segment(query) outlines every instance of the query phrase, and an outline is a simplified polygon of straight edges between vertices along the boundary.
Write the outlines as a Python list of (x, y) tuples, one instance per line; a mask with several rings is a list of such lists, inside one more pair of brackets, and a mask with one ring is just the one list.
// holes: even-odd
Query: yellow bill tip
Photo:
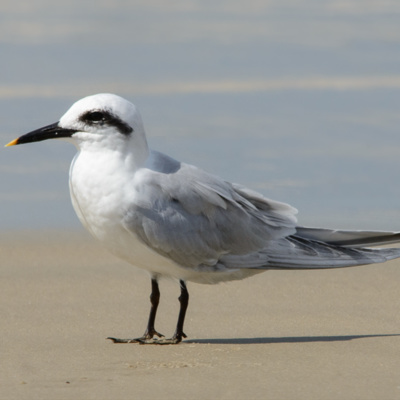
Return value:
[(13, 146), (18, 144), (18, 138), (14, 140), (5, 145), (5, 147), (8, 147)]

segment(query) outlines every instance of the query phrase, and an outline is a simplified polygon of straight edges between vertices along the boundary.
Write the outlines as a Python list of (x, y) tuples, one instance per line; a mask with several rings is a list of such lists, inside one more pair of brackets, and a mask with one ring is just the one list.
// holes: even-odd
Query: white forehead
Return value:
[(89, 111), (106, 110), (117, 116), (123, 121), (133, 121), (136, 117), (140, 117), (136, 108), (132, 103), (121, 97), (113, 94), (103, 93), (82, 98), (73, 104), (60, 120), (61, 126), (68, 125), (74, 122), (83, 114)]

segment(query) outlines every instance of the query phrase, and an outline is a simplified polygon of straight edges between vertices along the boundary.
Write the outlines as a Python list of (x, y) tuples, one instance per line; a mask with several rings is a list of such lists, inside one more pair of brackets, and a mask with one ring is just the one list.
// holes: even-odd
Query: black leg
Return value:
[[(183, 338), (187, 337), (183, 330), (184, 322), (189, 300), (189, 294), (185, 282), (180, 280), (181, 293), (179, 298), (180, 308), (176, 330), (172, 338), (166, 340), (163, 335), (159, 334), (155, 329), (155, 320), (160, 297), (160, 293), (157, 280), (152, 278), (152, 292), (150, 297), (151, 305), (150, 313), (147, 328), (143, 336), (135, 339), (120, 339), (109, 337), (114, 343), (129, 343), (152, 344), (158, 344), (162, 345), (171, 344), (177, 344), (181, 342)], [(158, 335), (159, 339), (153, 337)]]
[(159, 338), (163, 338), (164, 336), (155, 330), (155, 320), (160, 298), (160, 293), (157, 279), (152, 278), (151, 283), (152, 289), (150, 297), (151, 307), (148, 322), (147, 328), (145, 332), (142, 337), (133, 339), (121, 339), (110, 337), (106, 338), (111, 340), (115, 343), (142, 343), (152, 340), (154, 336), (158, 336)]
[(162, 337), (164, 336), (155, 330), (155, 320), (158, 307), (160, 298), (160, 293), (158, 284), (157, 280), (153, 278), (151, 281), (152, 285), (152, 291), (150, 297), (151, 307), (148, 322), (147, 328), (142, 338), (138, 339), (151, 339), (155, 336)]
[(186, 285), (184, 281), (180, 280), (181, 294), (179, 298), (180, 306), (180, 310), (177, 324), (176, 331), (172, 339), (175, 339), (177, 343), (181, 342), (182, 338), (186, 338), (187, 337), (183, 331), (183, 327), (187, 308), (188, 307), (189, 297), (189, 293), (187, 289)]
[(176, 330), (173, 336), (169, 339), (162, 338), (158, 339), (143, 340), (143, 341), (139, 339), (140, 343), (145, 344), (157, 344), (161, 345), (176, 344), (181, 343), (182, 339), (187, 337), (183, 330), (184, 322), (189, 299), (189, 294), (186, 285), (184, 281), (180, 280), (180, 284), (181, 292), (179, 299), (180, 305), (180, 310)]

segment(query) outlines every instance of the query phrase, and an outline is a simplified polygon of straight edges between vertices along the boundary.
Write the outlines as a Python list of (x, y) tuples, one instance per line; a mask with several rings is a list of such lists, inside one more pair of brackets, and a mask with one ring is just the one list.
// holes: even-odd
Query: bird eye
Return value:
[(95, 111), (87, 114), (85, 119), (88, 121), (95, 123), (99, 123), (100, 122), (105, 121), (106, 117), (104, 113), (99, 111)]
[(117, 116), (113, 114), (111, 110), (103, 110), (94, 110), (88, 111), (82, 114), (79, 118), (80, 122), (86, 125), (90, 126), (94, 126), (101, 127), (106, 126), (113, 127), (120, 131), (120, 133), (127, 135), (133, 131), (133, 128), (123, 121)]

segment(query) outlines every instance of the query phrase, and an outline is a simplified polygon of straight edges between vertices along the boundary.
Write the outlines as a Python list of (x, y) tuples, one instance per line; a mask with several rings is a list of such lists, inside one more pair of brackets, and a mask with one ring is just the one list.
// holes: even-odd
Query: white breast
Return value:
[(70, 172), (70, 193), (73, 206), (82, 223), (94, 237), (100, 241), (107, 249), (117, 256), (140, 268), (147, 270), (153, 274), (169, 276), (181, 279), (187, 279), (188, 270), (179, 266), (172, 261), (158, 254), (139, 240), (135, 233), (126, 229), (122, 222), (125, 213), (134, 199), (135, 194), (134, 181), (135, 171), (129, 171), (121, 158), (116, 155), (112, 157), (103, 153), (82, 152), (77, 154), (71, 165)]

